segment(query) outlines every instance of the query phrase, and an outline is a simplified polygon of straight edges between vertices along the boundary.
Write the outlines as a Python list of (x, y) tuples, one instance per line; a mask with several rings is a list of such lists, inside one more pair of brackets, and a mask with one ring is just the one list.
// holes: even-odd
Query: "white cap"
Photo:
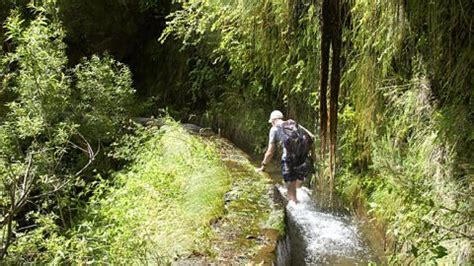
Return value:
[(284, 117), (281, 111), (277, 110), (275, 110), (271, 112), (270, 117), (268, 122), (270, 123), (273, 121), (271, 120), (278, 119), (283, 119)]

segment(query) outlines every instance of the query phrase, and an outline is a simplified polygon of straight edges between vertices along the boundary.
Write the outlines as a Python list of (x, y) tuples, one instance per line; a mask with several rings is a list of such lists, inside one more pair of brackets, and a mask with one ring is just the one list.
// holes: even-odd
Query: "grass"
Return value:
[(94, 193), (85, 209), (81, 211), (75, 225), (65, 233), (54, 221), (55, 217), (42, 218), (45, 224), (33, 233), (38, 237), (22, 241), (12, 248), (12, 254), (31, 254), (31, 260), (41, 262), (90, 264), (91, 263), (119, 264), (169, 263), (173, 260), (197, 254), (212, 257), (211, 242), (215, 233), (212, 231), (211, 222), (224, 214), (224, 195), (230, 188), (230, 174), (222, 162), (220, 156), (215, 148), (188, 134), (175, 122), (169, 121), (167, 125), (157, 129), (139, 130), (135, 137), (127, 136), (118, 146), (116, 153), (129, 161), (129, 165), (124, 171), (114, 174), (113, 181), (99, 181), (93, 187)]
[(30, 261), (54, 263), (101, 264), (168, 264), (174, 261), (193, 262), (197, 261), (231, 263), (248, 263), (252, 261), (272, 261), (271, 249), (264, 249), (276, 244), (277, 238), (268, 237), (266, 233), (270, 230), (277, 231), (273, 235), (278, 237), (283, 229), (283, 212), (273, 209), (269, 193), (271, 186), (266, 178), (256, 172), (244, 153), (220, 138), (206, 139), (188, 134), (175, 122), (170, 121), (159, 129), (139, 129), (134, 136), (126, 136), (116, 149), (115, 155), (129, 161), (128, 167), (115, 175), (113, 181), (102, 180), (92, 185), (94, 193), (85, 209), (81, 211), (73, 227), (65, 232), (54, 221), (56, 217), (44, 217), (40, 230), (33, 230), (35, 238), (30, 237), (12, 247), (12, 254), (31, 254)]
[[(168, 260), (179, 257), (189, 256), (194, 253), (210, 254), (209, 225), (210, 221), (221, 215), (223, 211), (223, 201), (224, 193), (229, 190), (230, 176), (222, 164), (218, 155), (212, 147), (205, 145), (196, 138), (187, 134), (176, 125), (162, 127), (159, 132), (159, 136), (151, 139), (145, 143), (131, 168), (128, 172), (119, 175), (119, 182), (124, 184), (101, 201), (101, 209), (105, 211), (107, 220), (117, 223), (122, 229), (118, 235), (122, 240), (111, 244), (111, 253), (116, 253), (115, 257), (121, 260), (128, 255), (126, 248), (136, 248), (136, 242), (142, 254), (141, 260), (153, 261)], [(128, 247), (127, 242), (133, 246)]]

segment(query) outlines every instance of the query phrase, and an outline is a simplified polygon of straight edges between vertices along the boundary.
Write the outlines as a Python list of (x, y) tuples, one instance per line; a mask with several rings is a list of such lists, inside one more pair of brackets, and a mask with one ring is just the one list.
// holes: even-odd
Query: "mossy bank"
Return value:
[(64, 235), (56, 234), (59, 228), (50, 221), (50, 235), (47, 241), (41, 241), (40, 235), (45, 232), (39, 232), (36, 241), (24, 242), (20, 240), (12, 249), (11, 255), (29, 252), (39, 262), (78, 263), (170, 263), (174, 261), (178, 263), (214, 262), (223, 263), (245, 263), (272, 260), (271, 252), (276, 242), (276, 236), (283, 231), (283, 211), (274, 211), (269, 193), (271, 186), (265, 176), (256, 173), (245, 154), (224, 140), (216, 137), (205, 138), (191, 135), (173, 121), (168, 121), (161, 128), (153, 127), (145, 129), (138, 127), (133, 133), (124, 137), (112, 156), (124, 159), (129, 162), (124, 170), (117, 174), (113, 182), (98, 182), (91, 200), (81, 215), (81, 221)]

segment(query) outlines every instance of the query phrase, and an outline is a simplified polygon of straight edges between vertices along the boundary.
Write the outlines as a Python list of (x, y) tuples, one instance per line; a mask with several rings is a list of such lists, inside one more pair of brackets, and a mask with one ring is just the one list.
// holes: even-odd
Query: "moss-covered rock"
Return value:
[(243, 264), (251, 262), (260, 263), (271, 263), (274, 259), (274, 253), (277, 241), (284, 233), (284, 211), (273, 204), (273, 188), (269, 174), (256, 172), (249, 158), (245, 153), (223, 138), (214, 137), (206, 140), (216, 144), (231, 176), (231, 189), (226, 193), (225, 202), (225, 213), (215, 225), (216, 237), (213, 242), (213, 248), (218, 251), (215, 262), (229, 264)]

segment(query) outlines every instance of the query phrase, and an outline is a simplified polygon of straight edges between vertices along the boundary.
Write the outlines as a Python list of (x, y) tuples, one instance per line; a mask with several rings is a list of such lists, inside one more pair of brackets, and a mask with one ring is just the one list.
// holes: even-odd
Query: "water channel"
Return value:
[[(270, 176), (274, 186), (274, 199), (275, 203), (285, 209), (286, 234), (277, 244), (274, 265), (356, 265), (383, 264), (383, 236), (368, 222), (363, 219), (353, 217), (340, 200), (334, 195), (329, 196), (325, 194), (325, 189), (317, 186), (310, 188), (309, 182), (304, 182), (305, 186), (297, 190), (298, 203), (296, 207), (286, 206), (287, 189), (283, 184), (279, 163), (275, 160), (267, 168), (266, 173)], [(257, 167), (262, 159), (255, 155), (249, 156), (242, 151), (240, 155), (229, 160), (241, 161), (248, 159)], [(222, 139), (226, 149), (235, 151), (236, 147), (231, 142)]]
[[(285, 206), (287, 235), (279, 241), (276, 252), (276, 265), (367, 265), (371, 263), (378, 264), (382, 263), (382, 242), (376, 230), (367, 222), (360, 219), (355, 219), (343, 206), (340, 201), (332, 197), (330, 201), (321, 191), (309, 189), (304, 186), (297, 191), (298, 205), (294, 207)], [(282, 178), (276, 162), (268, 171), (275, 184), (275, 200), (286, 206), (286, 187), (282, 185)]]

